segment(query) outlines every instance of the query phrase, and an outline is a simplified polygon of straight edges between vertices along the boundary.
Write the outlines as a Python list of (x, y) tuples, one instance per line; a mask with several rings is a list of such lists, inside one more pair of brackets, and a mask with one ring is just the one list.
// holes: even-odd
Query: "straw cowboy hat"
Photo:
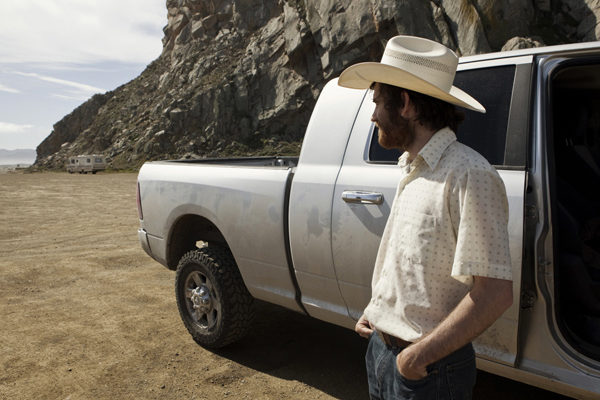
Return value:
[(418, 92), (478, 112), (485, 113), (485, 108), (476, 100), (469, 95), (453, 85), (455, 75), (458, 62), (458, 57), (454, 52), (441, 44), (427, 39), (409, 36), (396, 36), (388, 41), (381, 62), (366, 62), (353, 65), (343, 71), (338, 81), (339, 86), (357, 89), (367, 89), (374, 82), (384, 83)]

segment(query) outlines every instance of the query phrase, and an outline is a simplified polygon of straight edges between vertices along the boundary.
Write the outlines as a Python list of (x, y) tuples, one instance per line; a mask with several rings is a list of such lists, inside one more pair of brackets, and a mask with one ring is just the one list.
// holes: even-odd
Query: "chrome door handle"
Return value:
[(384, 198), (382, 193), (371, 192), (361, 191), (344, 191), (342, 194), (342, 198), (345, 202), (349, 203), (360, 204), (374, 204), (379, 205), (383, 203)]

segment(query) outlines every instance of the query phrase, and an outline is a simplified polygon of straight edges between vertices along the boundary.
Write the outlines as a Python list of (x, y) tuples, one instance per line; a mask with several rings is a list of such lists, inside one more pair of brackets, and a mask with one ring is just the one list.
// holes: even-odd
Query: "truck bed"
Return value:
[(141, 223), (140, 235), (145, 236), (152, 256), (163, 265), (174, 269), (181, 254), (177, 253), (177, 246), (168, 246), (184, 238), (196, 241), (209, 240), (197, 235), (198, 226), (211, 226), (215, 235), (222, 238), (233, 254), (248, 290), (254, 297), (267, 301), (273, 301), (293, 309), (299, 309), (295, 299), (296, 292), (288, 260), (288, 197), (294, 169), (298, 159), (293, 157), (257, 157), (249, 158), (158, 161), (144, 164), (140, 171), (138, 180), (143, 216)]

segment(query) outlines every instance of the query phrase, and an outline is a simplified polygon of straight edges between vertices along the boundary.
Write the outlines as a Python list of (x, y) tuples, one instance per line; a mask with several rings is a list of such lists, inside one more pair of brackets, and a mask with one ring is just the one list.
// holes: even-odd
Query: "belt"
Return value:
[(377, 330), (377, 333), (385, 344), (389, 347), (404, 348), (405, 348), (412, 344), (412, 342), (407, 341), (385, 333)]

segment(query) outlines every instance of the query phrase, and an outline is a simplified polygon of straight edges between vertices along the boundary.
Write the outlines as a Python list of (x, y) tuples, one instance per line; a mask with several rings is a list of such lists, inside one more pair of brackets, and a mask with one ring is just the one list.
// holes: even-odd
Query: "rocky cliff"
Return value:
[(37, 149), (37, 166), (45, 168), (63, 168), (67, 156), (88, 153), (105, 153), (114, 168), (136, 167), (147, 160), (190, 157), (238, 156), (268, 154), (297, 154), (312, 108), (321, 89), (328, 80), (338, 75), (346, 66), (360, 61), (379, 60), (387, 40), (396, 34), (411, 34), (434, 39), (465, 55), (516, 48), (595, 40), (600, 36), (600, 29), (596, 23), (600, 8), (598, 0), (234, 0), (167, 0), (168, 22), (164, 29), (163, 53), (137, 78), (113, 91), (93, 97), (54, 125), (53, 131)]

